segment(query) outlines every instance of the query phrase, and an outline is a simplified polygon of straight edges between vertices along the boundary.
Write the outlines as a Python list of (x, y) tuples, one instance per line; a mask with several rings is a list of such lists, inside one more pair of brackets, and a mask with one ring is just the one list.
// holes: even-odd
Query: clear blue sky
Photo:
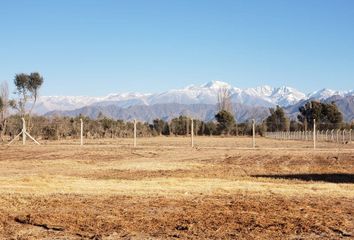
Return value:
[(326, 87), (341, 90), (354, 88), (354, 0), (281, 0), (277, 1), (227, 0), (92, 0), (32, 0), (5, 0), (0, 2), (0, 81), (8, 80), (11, 86), (15, 73), (38, 71), (44, 75), (45, 81), (41, 95), (84, 95), (99, 96), (114, 92), (136, 91), (141, 92), (158, 92), (193, 84), (199, 84), (213, 80), (221, 80), (242, 88), (267, 84), (275, 86), (288, 85), (307, 92)]

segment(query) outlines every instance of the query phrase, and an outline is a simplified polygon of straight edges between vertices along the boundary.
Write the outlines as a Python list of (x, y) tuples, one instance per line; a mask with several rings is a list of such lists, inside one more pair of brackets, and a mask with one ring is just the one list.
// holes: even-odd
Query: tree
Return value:
[(231, 98), (231, 93), (229, 89), (225, 88), (220, 88), (217, 95), (217, 106), (218, 112), (222, 111), (223, 110), (227, 111), (231, 113), (233, 112)]
[(235, 125), (235, 120), (233, 115), (229, 112), (225, 110), (220, 110), (215, 116), (216, 119), (218, 123), (217, 128), (219, 133), (229, 135), (230, 133), (230, 132)]
[(309, 128), (309, 129), (313, 129), (313, 121), (315, 118), (319, 130), (332, 128), (332, 129), (336, 128), (340, 128), (343, 123), (343, 119), (342, 114), (338, 109), (334, 102), (330, 103), (324, 103), (317, 101), (311, 101), (302, 106), (299, 108), (298, 121), (302, 124), (305, 131)]
[(170, 130), (173, 134), (178, 135), (187, 135), (189, 131), (188, 130), (188, 124), (190, 120), (191, 119), (185, 116), (180, 116), (177, 118), (175, 118), (171, 120), (171, 123)]
[(160, 135), (161, 135), (164, 128), (165, 122), (163, 120), (159, 119), (154, 119), (153, 122), (153, 128), (159, 136)]
[(9, 91), (7, 82), (2, 82), (0, 86), (0, 140), (4, 141), (3, 137), (5, 133), (7, 124), (8, 113), (9, 101)]
[(34, 72), (29, 75), (28, 87), (27, 88), (30, 93), (33, 100), (32, 108), (30, 109), (29, 114), (30, 115), (37, 101), (39, 90), (43, 83), (43, 78), (38, 72)]
[(170, 130), (169, 123), (168, 122), (164, 122), (163, 131), (162, 129), (162, 134), (167, 136), (170, 135)]
[(204, 128), (204, 132), (202, 132), (206, 135), (213, 136), (211, 135), (216, 134), (217, 130), (217, 128), (216, 124), (212, 121), (210, 121), (206, 123)]
[(269, 109), (270, 113), (270, 116), (267, 117), (265, 121), (266, 123), (267, 131), (273, 132), (278, 131), (288, 131), (289, 129), (289, 119), (286, 115), (284, 111), (280, 106), (276, 106), (276, 108), (271, 108)]
[[(28, 128), (31, 129), (31, 115), (37, 100), (38, 96), (39, 90), (43, 83), (43, 77), (39, 73), (35, 72), (28, 75), (23, 73), (15, 75), (14, 83), (16, 88), (17, 100), (11, 100), (10, 105), (14, 108), (18, 110), (21, 117), (28, 117)], [(32, 100), (32, 105), (27, 112), (27, 105), (29, 100)]]

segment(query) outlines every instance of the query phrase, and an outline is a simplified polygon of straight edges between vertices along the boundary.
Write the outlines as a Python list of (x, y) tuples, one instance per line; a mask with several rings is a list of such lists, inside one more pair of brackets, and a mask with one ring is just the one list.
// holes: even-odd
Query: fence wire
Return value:
[(283, 140), (292, 140), (309, 141), (313, 141), (314, 139), (318, 142), (326, 142), (341, 143), (345, 144), (352, 143), (354, 136), (353, 138), (354, 133), (353, 133), (352, 129), (330, 129), (332, 130), (326, 129), (328, 130), (307, 131), (288, 131), (270, 132), (266, 132), (264, 137)]

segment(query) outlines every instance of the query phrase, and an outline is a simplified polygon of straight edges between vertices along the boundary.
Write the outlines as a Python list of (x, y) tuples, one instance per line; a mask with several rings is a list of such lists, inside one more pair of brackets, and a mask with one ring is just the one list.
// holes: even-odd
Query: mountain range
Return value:
[(269, 108), (278, 105), (284, 107), (290, 116), (295, 117), (299, 107), (309, 100), (332, 101), (336, 102), (339, 108), (342, 112), (346, 121), (352, 121), (354, 118), (354, 90), (344, 91), (336, 91), (328, 89), (324, 89), (307, 94), (299, 91), (297, 89), (285, 86), (279, 87), (264, 86), (242, 89), (234, 87), (227, 83), (219, 81), (212, 81), (198, 86), (191, 85), (184, 88), (171, 90), (160, 93), (116, 93), (101, 97), (73, 96), (43, 96), (39, 98), (35, 108), (35, 113), (43, 115), (55, 115), (76, 116), (80, 114), (86, 115), (93, 118), (97, 117), (100, 112), (106, 116), (118, 119), (130, 120), (135, 118), (144, 121), (151, 121), (155, 118), (161, 118), (167, 120), (180, 115), (186, 115), (204, 120), (212, 120), (216, 111), (217, 95), (220, 89), (228, 89), (230, 93), (236, 115), (238, 121), (245, 121), (249, 119), (254, 118), (260, 121), (266, 117), (269, 113)]

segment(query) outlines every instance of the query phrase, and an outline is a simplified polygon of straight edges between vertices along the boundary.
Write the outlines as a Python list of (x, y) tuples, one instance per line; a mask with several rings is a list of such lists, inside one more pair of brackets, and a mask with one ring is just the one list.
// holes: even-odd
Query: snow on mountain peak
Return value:
[(323, 89), (313, 92), (309, 94), (308, 93), (308, 98), (316, 99), (320, 100), (328, 98), (332, 96), (337, 95), (343, 96), (344, 94), (344, 93), (330, 89), (324, 88)]
[(201, 87), (206, 88), (216, 89), (225, 88), (232, 88), (231, 85), (225, 82), (220, 81), (216, 80), (212, 80), (214, 81), (211, 81), (205, 84), (201, 85)]
[(234, 87), (225, 82), (215, 80), (204, 84), (198, 85), (190, 85), (184, 88), (171, 90), (160, 93), (147, 94), (134, 92), (110, 94), (104, 97), (57, 96), (53, 97), (46, 96), (40, 97), (35, 111), (40, 114), (55, 110), (72, 110), (86, 106), (93, 105), (115, 105), (123, 108), (138, 105), (147, 105), (171, 103), (188, 104), (215, 104), (217, 101), (217, 95), (220, 88), (226, 88), (230, 90), (232, 101), (238, 103), (255, 106), (272, 107), (276, 105), (285, 106), (292, 105), (300, 101), (308, 98), (325, 99), (335, 95), (347, 96), (348, 95), (354, 95), (354, 91), (340, 92), (328, 89), (323, 89), (307, 95), (291, 87), (283, 86), (276, 88), (266, 85), (250, 88), (242, 89)]

